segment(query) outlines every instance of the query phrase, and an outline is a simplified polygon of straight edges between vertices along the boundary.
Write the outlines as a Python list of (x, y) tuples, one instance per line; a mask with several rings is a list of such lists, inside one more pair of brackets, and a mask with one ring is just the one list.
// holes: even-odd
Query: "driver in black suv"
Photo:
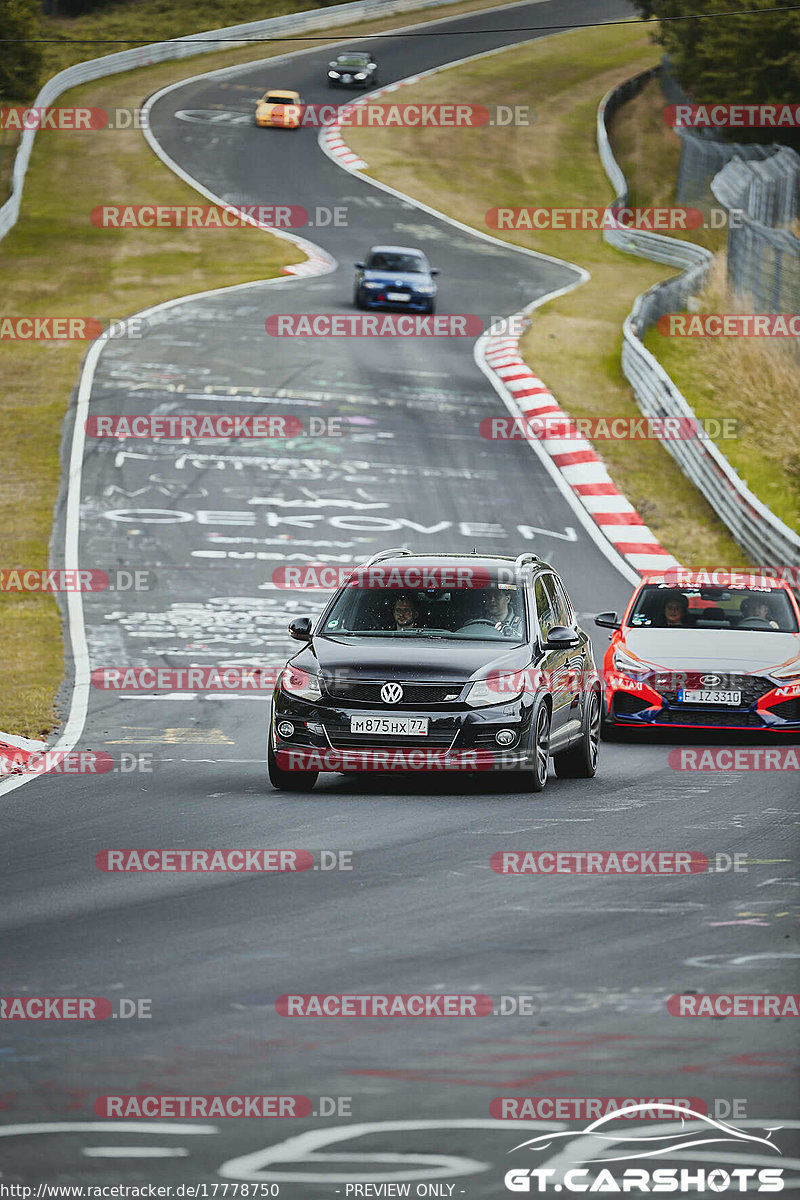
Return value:
[(512, 592), (507, 588), (502, 589), (493, 585), (483, 593), (483, 601), (485, 614), (487, 618), (493, 621), (495, 628), (507, 636), (522, 635), (522, 622), (521, 617), (512, 603)]

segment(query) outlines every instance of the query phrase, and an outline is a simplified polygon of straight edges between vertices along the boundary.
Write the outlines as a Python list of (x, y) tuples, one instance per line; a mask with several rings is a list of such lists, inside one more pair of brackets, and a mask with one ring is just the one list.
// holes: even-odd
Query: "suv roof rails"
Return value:
[(412, 552), (406, 547), (395, 547), (380, 551), (374, 555), (363, 565), (368, 567), (383, 559), (397, 555), (410, 555)]
[(524, 552), (515, 557), (514, 566), (516, 571), (521, 571), (525, 565), (537, 565), (547, 566), (546, 562), (540, 558), (535, 554), (531, 552)]

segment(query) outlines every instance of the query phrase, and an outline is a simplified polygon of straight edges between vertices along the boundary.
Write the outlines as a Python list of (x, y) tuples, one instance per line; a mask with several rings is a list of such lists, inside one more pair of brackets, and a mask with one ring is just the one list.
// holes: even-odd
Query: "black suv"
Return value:
[(559, 777), (590, 778), (596, 773), (601, 709), (599, 683), (588, 635), (578, 625), (563, 583), (552, 567), (532, 554), (509, 557), (455, 554), (420, 555), (397, 549), (383, 551), (361, 567), (346, 568), (342, 584), (323, 610), (313, 631), (311, 618), (296, 618), (289, 626), (290, 637), (305, 644), (284, 668), (274, 693), (268, 743), (268, 771), (273, 787), (296, 792), (313, 786), (320, 771), (418, 771), (515, 769), (534, 793), (545, 787), (550, 755)]

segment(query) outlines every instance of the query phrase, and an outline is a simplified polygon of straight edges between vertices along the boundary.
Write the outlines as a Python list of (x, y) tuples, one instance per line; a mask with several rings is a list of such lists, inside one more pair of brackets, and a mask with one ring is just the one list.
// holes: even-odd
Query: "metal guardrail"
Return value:
[(800, 241), (788, 229), (776, 227), (790, 224), (797, 218), (797, 196), (800, 183), (800, 156), (788, 147), (776, 148), (771, 157), (761, 162), (733, 160), (716, 175), (710, 185), (713, 195), (729, 212), (727, 271), (729, 285), (734, 291), (744, 295), (758, 312), (791, 313), (800, 311)]
[[(52, 76), (42, 88), (30, 108), (47, 108), (66, 91), (81, 84), (140, 67), (245, 45), (250, 38), (303, 32), (353, 23), (365, 19), (388, 16), (398, 13), (449, 4), (454, 0), (349, 0), (349, 2), (324, 8), (294, 13), (186, 36), (178, 39), (154, 43), (79, 63)], [(0, 241), (18, 221), (25, 177), (33, 147), (36, 129), (23, 131), (16, 154), (12, 176), (10, 197), (0, 208)], [(224, 48), (216, 41), (202, 42), (210, 37), (231, 39)]]
[[(684, 307), (689, 296), (697, 293), (704, 281), (713, 255), (705, 248), (674, 238), (632, 230), (620, 224), (604, 229), (604, 240), (621, 250), (682, 268), (680, 274), (649, 289), (638, 297), (623, 326), (622, 370), (632, 387), (640, 409), (647, 417), (674, 417), (696, 420), (693, 410), (660, 363), (643, 345), (640, 337), (664, 314)], [(754, 495), (710, 438), (699, 437), (685, 440), (669, 439), (662, 443), (677, 461), (685, 475), (695, 484), (754, 563), (760, 566), (800, 566), (800, 537)], [(641, 74), (610, 91), (600, 103), (597, 118), (597, 139), (600, 158), (617, 196), (610, 209), (628, 207), (628, 183), (611, 150), (607, 126), (608, 116), (635, 94), (658, 72), (658, 68)]]

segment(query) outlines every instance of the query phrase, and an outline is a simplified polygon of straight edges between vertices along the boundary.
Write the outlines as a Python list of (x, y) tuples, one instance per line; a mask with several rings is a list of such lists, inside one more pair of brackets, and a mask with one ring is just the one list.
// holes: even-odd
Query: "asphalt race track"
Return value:
[[(3, 814), (0, 941), (4, 994), (149, 999), (150, 1019), (5, 1024), (1, 1044), (0, 1183), (216, 1183), (226, 1179), (275, 1181), (296, 1200), (344, 1195), (346, 1181), (447, 1183), (442, 1196), (502, 1197), (504, 1171), (529, 1160), (509, 1150), (547, 1125), (504, 1126), (489, 1115), (492, 1098), (506, 1096), (697, 1098), (741, 1103), (754, 1133), (784, 1125), (774, 1139), (788, 1157), (798, 1089), (790, 1020), (680, 1019), (667, 1013), (667, 997), (680, 992), (792, 992), (797, 902), (789, 848), (798, 818), (793, 774), (672, 770), (669, 744), (604, 744), (596, 781), (551, 781), (538, 798), (503, 780), (323, 777), (309, 795), (276, 794), (266, 780), (266, 694), (164, 693), (138, 696), (91, 688), (79, 746), (153, 768), (101, 775), (49, 776), (0, 792)], [(357, 562), (385, 546), (540, 554), (559, 567), (582, 619), (624, 604), (632, 585), (594, 540), (527, 444), (481, 440), (479, 422), (506, 410), (473, 358), (473, 339), (269, 338), (263, 324), (271, 313), (352, 312), (352, 264), (375, 242), (418, 244), (441, 270), (439, 312), (502, 316), (576, 281), (575, 269), (519, 253), (472, 235), (350, 175), (322, 154), (313, 128), (291, 135), (197, 114), (246, 114), (271, 83), (297, 88), (307, 101), (342, 102), (321, 83), (331, 49), (318, 47), (262, 68), (251, 65), (183, 84), (154, 103), (150, 129), (165, 155), (227, 203), (347, 207), (348, 225), (299, 230), (337, 260), (335, 272), (226, 290), (150, 314), (148, 337), (107, 343), (91, 381), (90, 414), (244, 413), (340, 419), (344, 436), (178, 444), (86, 438), (79, 484), (81, 563), (150, 570), (152, 590), (83, 597), (90, 666), (281, 665), (291, 651), (287, 621), (318, 610), (323, 598), (278, 589), (272, 573), (287, 562)], [(382, 84), (455, 59), (526, 39), (521, 27), (623, 17), (631, 10), (618, 1), (546, 0), (437, 24), (428, 38), (391, 34), (377, 43)], [(686, 850), (749, 856), (749, 869), (675, 878), (502, 877), (488, 865), (497, 849)], [(350, 869), (283, 874), (107, 874), (94, 861), (104, 848), (219, 846), (351, 851)], [(275, 1012), (282, 993), (470, 993), (531, 998), (532, 1014), (475, 1019), (292, 1019)], [(147, 1095), (308, 1095), (316, 1115), (285, 1121), (247, 1119), (113, 1124), (94, 1115), (98, 1096)], [(70, 510), (66, 469), (52, 562), (62, 563)], [(681, 1165), (732, 1164), (726, 1149), (683, 1153)], [(319, 1097), (351, 1098), (330, 1117)], [(66, 465), (72, 442), (73, 407), (63, 443)], [(737, 1162), (774, 1165), (763, 1151)]]

